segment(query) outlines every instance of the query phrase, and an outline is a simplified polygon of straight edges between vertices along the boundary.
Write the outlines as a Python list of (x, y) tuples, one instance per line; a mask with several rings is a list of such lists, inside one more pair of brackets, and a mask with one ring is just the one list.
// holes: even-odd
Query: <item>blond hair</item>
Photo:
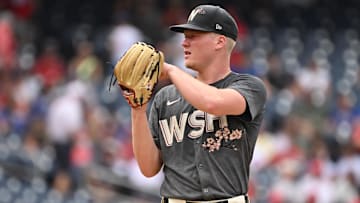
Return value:
[(227, 41), (226, 48), (229, 53), (231, 53), (234, 48), (236, 44), (236, 41), (231, 38), (227, 37)]
[[(226, 51), (230, 54), (234, 48), (236, 44), (236, 41), (229, 37), (226, 37), (227, 41), (226, 39), (226, 46), (225, 44)], [(214, 33), (210, 33), (215, 37), (221, 36), (221, 34)]]

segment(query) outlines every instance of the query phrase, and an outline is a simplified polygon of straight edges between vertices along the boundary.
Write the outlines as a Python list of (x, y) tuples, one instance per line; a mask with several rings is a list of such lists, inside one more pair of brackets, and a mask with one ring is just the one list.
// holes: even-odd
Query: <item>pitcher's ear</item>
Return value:
[(220, 49), (226, 46), (226, 40), (227, 40), (225, 36), (223, 35), (218, 35), (216, 38), (216, 49)]

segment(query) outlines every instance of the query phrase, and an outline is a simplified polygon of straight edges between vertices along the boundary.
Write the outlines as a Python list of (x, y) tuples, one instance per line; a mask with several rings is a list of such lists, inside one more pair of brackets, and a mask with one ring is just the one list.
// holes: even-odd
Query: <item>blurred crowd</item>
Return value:
[[(114, 64), (134, 42), (143, 41), (150, 43), (165, 53), (166, 60), (193, 74), (191, 70), (183, 66), (182, 35), (168, 32), (167, 26), (184, 22), (191, 8), (201, 3), (213, 3), (222, 5), (235, 15), (239, 28), (239, 35), (231, 63), (233, 71), (257, 75), (265, 81), (268, 91), (267, 110), (252, 160), (249, 196), (254, 203), (360, 203), (360, 197), (360, 30), (360, 3), (354, 0), (328, 2), (320, 0), (237, 1), (125, 0), (92, 0), (84, 1), (62, 0), (0, 0), (0, 202), (13, 203), (68, 203), (159, 202), (159, 189), (163, 174), (148, 179), (141, 175), (134, 159), (131, 146), (130, 110), (126, 102), (120, 95), (119, 88), (109, 84)], [(168, 83), (158, 84), (158, 89)]]

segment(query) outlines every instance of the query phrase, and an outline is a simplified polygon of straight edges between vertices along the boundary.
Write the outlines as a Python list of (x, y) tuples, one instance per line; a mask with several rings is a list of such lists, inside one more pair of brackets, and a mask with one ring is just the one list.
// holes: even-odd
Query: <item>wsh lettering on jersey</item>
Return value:
[[(226, 146), (237, 150), (236, 145), (232, 144), (231, 145), (232, 141), (240, 139), (245, 131), (244, 129), (240, 129), (230, 130), (228, 127), (227, 116), (216, 116), (204, 112), (199, 110), (197, 110), (190, 114), (189, 112), (181, 114), (178, 121), (175, 115), (170, 117), (169, 120), (165, 119), (159, 121), (160, 128), (165, 141), (166, 146), (172, 146), (175, 138), (176, 142), (182, 142), (184, 137), (185, 129), (187, 123), (193, 129), (188, 133), (187, 137), (194, 139), (201, 137), (204, 132), (204, 130), (208, 133), (215, 132), (213, 137), (208, 137), (202, 146), (207, 149), (211, 152), (215, 150), (219, 150), (221, 146)], [(214, 122), (218, 122), (220, 128), (215, 131)]]

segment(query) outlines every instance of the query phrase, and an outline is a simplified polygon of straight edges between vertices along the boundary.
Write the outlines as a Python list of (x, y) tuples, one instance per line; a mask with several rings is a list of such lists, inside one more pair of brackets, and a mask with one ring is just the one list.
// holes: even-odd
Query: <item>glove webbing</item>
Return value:
[[(152, 69), (146, 73), (145, 74), (147, 77), (147, 73), (148, 75), (150, 71), (150, 77), (148, 78), (152, 78), (154, 73), (157, 71), (157, 77), (156, 82), (158, 82), (158, 80), (160, 73), (160, 60), (156, 62), (158, 63), (156, 64), (154, 69)], [(111, 77), (109, 82), (109, 86), (108, 91), (110, 92), (112, 86), (114, 86), (116, 84), (117, 80), (114, 76), (116, 75), (114, 74), (116, 73), (112, 72)], [(156, 51), (156, 52), (159, 56), (159, 58), (161, 57), (160, 54), (161, 55), (159, 51)], [(145, 45), (151, 48), (152, 48), (152, 47), (144, 43), (143, 44)], [(122, 57), (127, 53), (128, 52), (125, 52)], [(142, 42), (137, 42), (137, 44), (139, 44)]]

